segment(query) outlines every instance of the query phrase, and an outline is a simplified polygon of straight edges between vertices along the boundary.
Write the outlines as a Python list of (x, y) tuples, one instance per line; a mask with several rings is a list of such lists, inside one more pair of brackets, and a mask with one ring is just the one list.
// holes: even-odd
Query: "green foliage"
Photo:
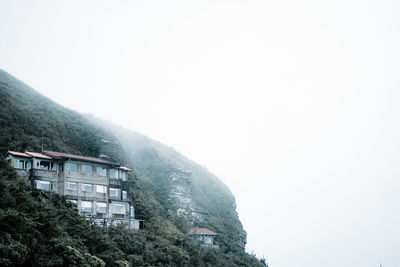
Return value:
[(108, 135), (99, 127), (95, 127), (88, 122), (85, 118), (78, 113), (63, 107), (55, 103), (49, 99), (41, 95), (28, 86), (14, 78), (0, 69), (0, 97), (1, 101), (0, 124), (0, 153), (3, 154), (8, 150), (22, 151), (26, 150), (35, 151), (41, 151), (42, 139), (45, 150), (61, 151), (80, 155), (97, 156), (101, 154), (106, 154), (110, 160), (120, 160), (124, 158), (121, 152), (122, 148), (112, 136)]
[[(131, 190), (137, 215), (147, 219), (146, 228), (152, 232), (166, 239), (176, 245), (182, 246), (192, 256), (189, 260), (189, 265), (198, 266), (264, 266), (255, 256), (245, 253), (244, 249), (246, 242), (246, 234), (238, 218), (234, 197), (228, 188), (215, 176), (202, 167), (186, 158), (171, 148), (150, 139), (138, 133), (123, 129), (115, 125), (107, 125), (101, 121), (91, 118), (97, 125), (101, 125), (117, 137), (131, 159), (137, 171), (138, 178)], [(178, 169), (183, 169), (192, 172), (187, 185), (197, 206), (201, 208), (205, 218), (205, 221), (193, 222), (196, 226), (208, 228), (218, 233), (216, 240), (220, 246), (220, 250), (207, 249), (203, 248), (199, 249), (199, 242), (190, 238), (180, 236), (177, 232), (186, 233), (191, 224), (184, 218), (171, 211), (177, 210), (179, 206), (169, 200), (169, 193), (172, 185), (168, 179), (169, 175)], [(137, 205), (142, 202), (148, 204), (152, 201), (153, 205)], [(146, 196), (146, 201), (143, 201), (143, 196)]]
[(112, 266), (119, 260), (124, 260), (122, 252), (101, 229), (92, 225), (77, 213), (70, 203), (66, 202), (64, 198), (56, 194), (47, 192), (41, 192), (31, 187), (17, 177), (13, 169), (11, 169), (5, 161), (0, 160), (0, 264), (6, 266), (23, 266), (29, 264), (33, 266), (103, 266), (107, 265)]
[[(238, 253), (243, 252), (246, 242), (246, 234), (238, 218), (235, 201), (234, 197), (228, 188), (214, 175), (202, 167), (186, 158), (171, 148), (160, 143), (152, 140), (138, 133), (123, 129), (115, 125), (107, 125), (103, 122), (97, 120), (97, 125), (102, 125), (114, 134), (120, 141), (126, 152), (131, 159), (137, 171), (139, 178), (137, 182), (141, 188), (152, 188), (152, 190), (148, 190), (163, 208), (165, 213), (157, 213), (165, 217), (168, 210), (176, 211), (179, 207), (176, 203), (170, 202), (169, 195), (171, 188), (171, 184), (168, 178), (171, 173), (179, 169), (191, 172), (191, 176), (187, 184), (183, 185), (189, 189), (192, 198), (195, 203), (200, 209), (205, 218), (205, 221), (195, 221), (194, 224), (201, 227), (209, 228), (218, 233), (217, 241), (223, 251)], [(141, 193), (132, 188), (133, 195)], [(172, 216), (168, 219), (175, 221), (174, 216)], [(142, 210), (137, 208), (139, 212)]]
[[(246, 236), (235, 210), (235, 200), (228, 188), (216, 177), (203, 168), (166, 146), (138, 134), (112, 126), (94, 122), (93, 118), (88, 119), (73, 111), (56, 104), (0, 69), (0, 98), (1, 102), (0, 119), (0, 154), (10, 150), (21, 151), (28, 150), (40, 152), (43, 138), (44, 149), (98, 157), (102, 154), (107, 155), (109, 160), (114, 160), (135, 170), (129, 177), (131, 196), (137, 217), (146, 220), (145, 230), (137, 232), (129, 232), (122, 227), (98, 228), (79, 215), (73, 205), (65, 201), (63, 197), (56, 194), (41, 192), (26, 185), (4, 161), (0, 161), (0, 266), (204, 266), (264, 266), (258, 259), (244, 252)], [(173, 212), (179, 207), (168, 199), (171, 185), (166, 178), (179, 167), (193, 172), (188, 186), (195, 202), (203, 211), (205, 220), (197, 223), (200, 227), (206, 227), (219, 233), (217, 240), (222, 249), (216, 250), (202, 247), (200, 242), (187, 234), (190, 222)]]

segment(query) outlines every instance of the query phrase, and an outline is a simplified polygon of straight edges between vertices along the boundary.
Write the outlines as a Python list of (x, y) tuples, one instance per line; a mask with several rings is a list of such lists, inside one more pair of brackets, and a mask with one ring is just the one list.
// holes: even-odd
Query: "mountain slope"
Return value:
[(113, 160), (121, 161), (126, 157), (122, 153), (123, 149), (118, 142), (113, 136), (107, 134), (99, 128), (92, 125), (83, 117), (78, 113), (63, 107), (55, 103), (49, 99), (41, 95), (31, 88), (0, 69), (0, 97), (1, 101), (0, 124), (0, 154), (10, 150), (22, 151), (26, 150), (41, 151), (42, 142), (45, 149), (92, 156), (99, 156), (106, 153)]
[(25, 184), (5, 161), (1, 160), (0, 165), (0, 266), (106, 266), (124, 266), (127, 262), (123, 262), (123, 252), (117, 247), (116, 243), (109, 239), (102, 229), (90, 224), (74, 210), (71, 203), (66, 202), (64, 198), (51, 192), (41, 192)]
[[(137, 169), (129, 178), (132, 199), (138, 216), (146, 220), (146, 229), (137, 233), (128, 233), (124, 229), (112, 227), (101, 232), (97, 231), (98, 238), (112, 240), (111, 246), (118, 256), (111, 257), (101, 249), (102, 243), (89, 244), (75, 236), (77, 244), (82, 244), (78, 254), (83, 255), (86, 251), (111, 266), (128, 262), (137, 266), (263, 266), (256, 258), (244, 252), (245, 233), (237, 217), (234, 198), (227, 187), (205, 169), (190, 161), (166, 146), (150, 140), (139, 134), (130, 132), (116, 127), (111, 131), (109, 125), (94, 123), (75, 111), (70, 110), (55, 103), (0, 69), (0, 154), (10, 150), (22, 151), (27, 150), (40, 151), (43, 143), (44, 149), (97, 157), (103, 157)], [(210, 228), (219, 234), (218, 241), (221, 246), (221, 250), (212, 250), (201, 247), (199, 242), (187, 234), (188, 227), (193, 224)], [(0, 237), (9, 236), (11, 243), (0, 238), (0, 256), (7, 260), (13, 244), (18, 241), (19, 235), (25, 236), (29, 234), (28, 230), (17, 235), (13, 232), (13, 224), (0, 229)], [(28, 256), (36, 257), (36, 252), (29, 246), (28, 237), (20, 244), (27, 249)], [(7, 206), (0, 209), (0, 224), (9, 225), (6, 220)], [(67, 223), (67, 229), (83, 227), (84, 222)], [(20, 210), (20, 215), (29, 218), (34, 210)], [(62, 223), (62, 214), (70, 212), (68, 206), (53, 223)], [(62, 252), (66, 245), (57, 243), (60, 249), (50, 248), (56, 254)], [(71, 238), (72, 232), (62, 233), (67, 238)], [(3, 179), (13, 180), (11, 173)], [(40, 198), (31, 201), (41, 202)]]
[(238, 218), (235, 201), (234, 197), (227, 186), (222, 183), (219, 179), (205, 168), (188, 159), (173, 149), (159, 142), (150, 139), (142, 134), (119, 127), (96, 119), (90, 115), (90, 120), (108, 129), (111, 133), (117, 137), (137, 170), (139, 177), (150, 182), (155, 189), (157, 200), (174, 213), (183, 216), (191, 223), (196, 226), (205, 227), (211, 229), (219, 234), (218, 240), (223, 249), (227, 251), (238, 251), (243, 250), (246, 243), (246, 234)]

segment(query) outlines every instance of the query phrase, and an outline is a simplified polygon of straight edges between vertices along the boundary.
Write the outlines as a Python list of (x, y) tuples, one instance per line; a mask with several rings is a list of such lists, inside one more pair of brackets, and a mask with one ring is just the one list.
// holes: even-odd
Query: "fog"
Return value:
[(218, 176), (229, 186), (236, 198), (240, 218), (248, 234), (247, 251), (266, 257), (271, 267), (322, 266), (362, 267), (371, 266), (400, 267), (400, 194), (400, 125), (399, 120), (400, 104), (400, 1), (287, 1), (236, 0), (168, 1), (4, 1), (0, 3), (0, 67), (55, 101), (79, 112), (90, 113), (165, 143), (207, 168)]

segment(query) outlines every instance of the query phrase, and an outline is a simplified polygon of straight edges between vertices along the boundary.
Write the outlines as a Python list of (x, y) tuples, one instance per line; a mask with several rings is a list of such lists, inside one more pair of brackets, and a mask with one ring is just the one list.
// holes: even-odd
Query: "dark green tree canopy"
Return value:
[[(109, 160), (115, 161), (134, 169), (129, 178), (131, 197), (138, 217), (147, 221), (145, 230), (137, 232), (129, 232), (122, 227), (99, 228), (79, 215), (75, 207), (61, 196), (52, 193), (39, 191), (25, 184), (2, 159), (0, 163), (0, 266), (265, 266), (262, 262), (244, 251), (246, 236), (235, 210), (235, 200), (228, 188), (209, 172), (166, 146), (151, 140), (139, 134), (116, 127), (112, 131), (109, 125), (84, 116), (55, 103), (0, 69), (0, 152), (3, 156), (7, 150), (24, 151), (24, 150), (41, 151), (42, 143), (44, 149), (82, 155), (98, 157), (105, 154)], [(197, 222), (197, 226), (210, 228), (218, 233), (217, 241), (220, 246), (219, 250), (204, 248), (199, 241), (186, 233), (192, 222), (174, 212), (178, 207), (168, 197), (171, 187), (167, 177), (179, 168), (190, 170), (191, 178), (187, 185), (195, 204), (201, 208), (205, 214), (205, 220)]]

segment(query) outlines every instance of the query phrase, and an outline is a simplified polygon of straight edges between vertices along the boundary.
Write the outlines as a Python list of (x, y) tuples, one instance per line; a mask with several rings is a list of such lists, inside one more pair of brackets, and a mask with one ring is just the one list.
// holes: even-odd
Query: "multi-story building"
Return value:
[(64, 153), (49, 151), (42, 151), (42, 153), (30, 152), (20, 152), (8, 151), (5, 156), (10, 165), (14, 167), (21, 177), (22, 177), (34, 187), (43, 190), (53, 191), (66, 197), (68, 201), (75, 203), (82, 215), (93, 218), (94, 223), (101, 226), (114, 225), (125, 223), (132, 229), (138, 230), (143, 227), (143, 221), (135, 219), (134, 208), (128, 197), (128, 173), (130, 169), (102, 159), (75, 155)]

